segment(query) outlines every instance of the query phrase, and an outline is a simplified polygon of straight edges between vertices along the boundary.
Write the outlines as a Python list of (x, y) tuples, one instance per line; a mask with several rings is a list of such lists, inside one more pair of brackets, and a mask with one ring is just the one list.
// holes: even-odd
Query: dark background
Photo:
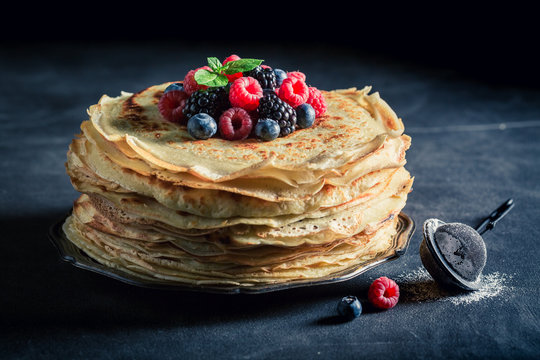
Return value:
[[(538, 358), (540, 354), (538, 247), (537, 221), (540, 216), (540, 98), (535, 12), (519, 3), (481, 7), (465, 3), (437, 3), (429, 6), (391, 5), (288, 3), (192, 3), (112, 4), (80, 2), (56, 7), (52, 4), (16, 4), (2, 14), (0, 61), (0, 275), (0, 357), (17, 359), (230, 358), (238, 359), (389, 358)], [(406, 255), (345, 283), (252, 296), (231, 296), (142, 289), (78, 269), (62, 262), (46, 235), (49, 227), (69, 210), (76, 196), (63, 165), (68, 146), (90, 106), (103, 94), (114, 96), (123, 91), (135, 92), (156, 83), (181, 79), (188, 70), (202, 65), (207, 56), (225, 57), (234, 52), (244, 57), (260, 57), (271, 65), (304, 71), (314, 86), (327, 89), (372, 85), (403, 119), (407, 133), (413, 138), (406, 165), (416, 180), (405, 210), (418, 226)], [(397, 306), (388, 312), (375, 312), (367, 303), (367, 288), (379, 275), (395, 278), (422, 268), (418, 254), (423, 220), (431, 217), (474, 225), (510, 196), (517, 205), (485, 238), (489, 255), (484, 273), (506, 275), (506, 291), (495, 297), (465, 305), (413, 296), (413, 290), (432, 283), (402, 284), (403, 293)], [(337, 300), (353, 293), (364, 303), (364, 315), (352, 322), (343, 324), (335, 319)]]
[(57, 43), (79, 44), (128, 42), (134, 44), (172, 41), (196, 45), (205, 44), (228, 44), (234, 46), (261, 46), (270, 45), (285, 48), (304, 47), (308, 48), (325, 47), (345, 49), (365, 56), (434, 68), (452, 69), (468, 77), (491, 83), (538, 87), (540, 79), (538, 41), (539, 34), (535, 9), (526, 2), (515, 1), (510, 3), (485, 5), (472, 2), (435, 2), (428, 4), (406, 2), (401, 4), (338, 2), (295, 2), (275, 1), (266, 3), (254, 2), (207, 2), (183, 1), (158, 3), (150, 7), (126, 3), (110, 2), (105, 5), (79, 1), (76, 8), (46, 3), (29, 6), (22, 4), (11, 4), (16, 9), (5, 13), (1, 26), (3, 43), (19, 48), (38, 43), (46, 44)]

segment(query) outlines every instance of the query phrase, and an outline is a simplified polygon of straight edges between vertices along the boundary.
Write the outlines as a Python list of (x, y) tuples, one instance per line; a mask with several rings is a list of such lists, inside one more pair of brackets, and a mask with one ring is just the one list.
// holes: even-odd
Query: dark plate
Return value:
[(379, 254), (373, 259), (325, 277), (314, 280), (295, 280), (284, 283), (246, 286), (200, 285), (184, 284), (160, 280), (144, 280), (120, 270), (108, 267), (97, 262), (68, 240), (62, 229), (62, 225), (69, 214), (49, 228), (49, 238), (58, 250), (62, 259), (77, 267), (94, 272), (136, 286), (156, 289), (185, 290), (232, 294), (245, 293), (253, 294), (284, 290), (297, 287), (320, 285), (345, 281), (353, 278), (375, 267), (392, 260), (396, 259), (405, 253), (415, 229), (415, 221), (403, 212), (399, 214), (397, 235), (394, 237), (392, 246), (385, 252)]

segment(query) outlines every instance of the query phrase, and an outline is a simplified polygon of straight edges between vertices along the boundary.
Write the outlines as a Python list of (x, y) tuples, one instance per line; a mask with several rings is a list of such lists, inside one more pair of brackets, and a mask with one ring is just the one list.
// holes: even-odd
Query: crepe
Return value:
[(181, 250), (170, 246), (152, 247), (142, 246), (121, 238), (94, 231), (88, 232), (76, 225), (73, 217), (69, 217), (63, 227), (65, 232), (72, 241), (100, 263), (118, 269), (145, 280), (159, 279), (179, 284), (199, 285), (204, 284), (250, 286), (261, 283), (273, 284), (291, 281), (291, 279), (313, 279), (320, 278), (374, 258), (379, 253), (384, 252), (389, 245), (395, 232), (396, 218), (390, 221), (376, 233), (355, 235), (331, 247), (313, 249), (302, 254), (291, 254), (287, 257), (282, 254), (266, 255), (267, 262), (259, 261), (255, 263), (238, 261), (234, 262), (217, 261), (216, 257), (202, 261), (200, 257), (196, 257)]
[[(325, 184), (314, 194), (308, 197), (299, 196), (295, 199), (278, 202), (266, 200), (251, 196), (240, 196), (235, 192), (203, 189), (177, 185), (152, 176), (146, 176), (120, 167), (111, 161), (105, 156), (98, 153), (90, 154), (86, 146), (91, 143), (75, 139), (71, 145), (68, 155), (68, 172), (71, 176), (74, 185), (80, 192), (85, 192), (85, 185), (91, 184), (106, 189), (106, 191), (95, 189), (89, 192), (119, 192), (126, 193), (131, 192), (153, 198), (165, 206), (175, 210), (206, 217), (224, 218), (241, 217), (270, 217), (288, 215), (300, 215), (322, 208), (328, 208), (375, 196), (396, 172), (404, 174), (403, 167), (394, 167), (373, 171), (352, 181), (347, 187)], [(380, 152), (385, 152), (393, 147), (387, 147)], [(394, 166), (400, 165), (403, 161), (397, 161)], [(257, 182), (262, 187), (265, 183)], [(297, 189), (293, 188), (291, 192)]]
[(169, 83), (149, 87), (135, 94), (123, 92), (119, 97), (104, 96), (88, 110), (90, 118), (81, 123), (81, 133), (74, 138), (67, 153), (66, 169), (74, 188), (82, 194), (74, 203), (72, 214), (62, 226), (68, 239), (96, 261), (144, 280), (156, 279), (176, 284), (238, 286), (284, 283), (301, 279), (319, 279), (370, 260), (391, 248), (399, 214), (405, 206), (414, 180), (405, 168), (407, 151), (412, 139), (405, 134), (402, 121), (377, 93), (369, 94), (371, 88), (323, 91), (328, 107), (327, 113), (317, 119), (312, 127), (295, 131), (290, 135), (266, 142), (250, 139), (230, 142), (216, 137), (205, 140), (193, 140), (184, 126), (167, 122), (159, 114), (157, 103)]
[(96, 105), (90, 107), (89, 114), (93, 124), (105, 139), (113, 143), (127, 144), (131, 155), (136, 155), (151, 164), (173, 172), (187, 172), (208, 181), (219, 182), (248, 175), (254, 177), (261, 171), (268, 175), (285, 170), (301, 172), (322, 171), (330, 172), (354, 160), (363, 155), (362, 149), (372, 142), (380, 142), (379, 136), (398, 137), (404, 131), (403, 123), (377, 92), (368, 96), (371, 86), (358, 91), (354, 88), (327, 92), (323, 92), (328, 105), (327, 114), (319, 118), (313, 127), (298, 130), (288, 136), (264, 143), (252, 138), (237, 142), (214, 138), (206, 140), (193, 140), (185, 128), (163, 121), (157, 108), (157, 103), (168, 83), (151, 87), (134, 94), (123, 92), (120, 96), (112, 98), (104, 95)]

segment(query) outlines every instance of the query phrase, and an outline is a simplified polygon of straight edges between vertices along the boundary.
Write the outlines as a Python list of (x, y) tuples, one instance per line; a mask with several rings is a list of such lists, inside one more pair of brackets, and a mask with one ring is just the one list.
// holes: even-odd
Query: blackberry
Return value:
[(249, 76), (255, 78), (260, 84), (263, 89), (275, 89), (277, 86), (276, 74), (274, 72), (271, 68), (265, 68), (258, 66), (250, 71), (244, 73), (244, 76)]
[(266, 92), (264, 96), (260, 100), (258, 108), (259, 118), (268, 118), (276, 121), (280, 128), (280, 136), (285, 136), (291, 134), (295, 129), (297, 117), (296, 111), (288, 104), (282, 100), (274, 93)]
[(227, 89), (226, 87), (217, 87), (204, 90), (195, 91), (187, 100), (185, 105), (182, 111), (187, 120), (194, 115), (200, 113), (205, 113), (211, 116), (215, 119), (219, 118), (219, 117), (223, 111), (230, 107)]

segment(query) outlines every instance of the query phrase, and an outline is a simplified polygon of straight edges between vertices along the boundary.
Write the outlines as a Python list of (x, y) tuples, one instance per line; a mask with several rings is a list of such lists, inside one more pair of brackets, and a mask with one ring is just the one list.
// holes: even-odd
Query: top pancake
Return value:
[(167, 122), (160, 115), (157, 105), (164, 90), (170, 83), (166, 83), (148, 88), (135, 94), (123, 92), (120, 96), (112, 98), (104, 94), (98, 104), (89, 107), (90, 119), (96, 129), (109, 141), (121, 144), (119, 148), (130, 147), (126, 151), (153, 166), (174, 172), (186, 172), (207, 181), (220, 182), (242, 177), (284, 177), (280, 172), (330, 172), (356, 160), (365, 153), (370, 143), (380, 143), (381, 139), (399, 137), (403, 132), (403, 123), (377, 93), (367, 95), (372, 88), (323, 91), (328, 107), (326, 114), (318, 118), (314, 126), (306, 129), (299, 129), (288, 136), (265, 142), (250, 138), (240, 141), (229, 141), (216, 137), (205, 140), (195, 140), (188, 133), (186, 127)]

